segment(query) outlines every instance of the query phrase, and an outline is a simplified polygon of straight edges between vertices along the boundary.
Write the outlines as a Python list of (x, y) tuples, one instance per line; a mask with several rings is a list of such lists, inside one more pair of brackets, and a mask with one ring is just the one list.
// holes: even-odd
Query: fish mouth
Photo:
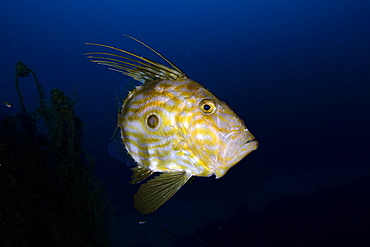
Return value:
[(250, 153), (258, 148), (258, 142), (252, 134), (246, 129), (240, 132), (235, 132), (229, 135), (227, 139), (224, 140), (224, 144), (225, 143), (218, 156), (219, 164), (218, 168), (215, 172), (216, 178), (222, 177), (230, 168), (236, 164), (246, 156)]
[(253, 139), (249, 140), (247, 142), (246, 141), (244, 145), (252, 142), (256, 141), (254, 137)]
[(246, 149), (250, 150), (245, 156), (249, 154), (251, 152), (257, 149), (258, 147), (258, 142), (253, 136), (253, 138), (245, 142), (241, 147), (241, 149), (243, 149), (248, 148)]
[(249, 133), (251, 138), (247, 140), (244, 144), (240, 146), (239, 150), (236, 151), (236, 157), (240, 158), (236, 161), (236, 163), (242, 159), (246, 156), (251, 152), (257, 149), (258, 147), (258, 142), (250, 132)]

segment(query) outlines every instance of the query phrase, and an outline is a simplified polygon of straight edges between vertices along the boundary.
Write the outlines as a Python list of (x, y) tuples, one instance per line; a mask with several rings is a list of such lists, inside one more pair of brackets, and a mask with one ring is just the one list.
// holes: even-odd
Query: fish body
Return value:
[[(214, 175), (218, 178), (222, 177), (231, 167), (256, 147), (256, 142), (248, 143), (254, 138), (237, 115), (223, 102), (218, 99), (200, 84), (190, 79), (179, 79), (177, 80), (164, 80), (152, 81), (138, 87), (129, 94), (118, 117), (118, 125), (121, 130), (121, 137), (129, 153), (137, 163), (153, 172), (162, 172), (183, 171), (193, 176), (209, 176)], [(211, 107), (205, 111), (204, 107)]]
[(220, 100), (200, 84), (188, 78), (186, 74), (161, 55), (140, 41), (130, 37), (149, 48), (170, 64), (171, 68), (121, 49), (99, 44), (90, 44), (104, 47), (118, 51), (131, 57), (102, 52), (88, 53), (90, 59), (94, 62), (108, 66), (113, 69), (144, 83), (130, 92), (124, 101), (118, 115), (117, 126), (120, 130), (116, 138), (113, 142), (113, 155), (117, 157), (123, 150), (123, 145), (138, 165), (133, 168), (132, 183), (142, 182), (156, 171), (162, 174), (142, 185), (134, 196), (135, 208), (142, 214), (153, 212), (170, 198), (193, 176), (209, 177), (213, 175), (217, 178), (224, 176), (229, 169), (251, 152), (257, 149), (258, 143), (242, 121), (227, 104)]

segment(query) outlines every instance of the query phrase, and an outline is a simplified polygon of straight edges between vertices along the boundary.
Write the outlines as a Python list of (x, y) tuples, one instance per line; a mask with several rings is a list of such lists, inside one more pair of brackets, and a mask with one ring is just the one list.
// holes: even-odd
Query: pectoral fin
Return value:
[(152, 212), (156, 210), (174, 195), (189, 179), (191, 175), (184, 172), (167, 172), (169, 173), (164, 173), (150, 180), (146, 183), (141, 186), (138, 191), (134, 196), (135, 209), (142, 214), (147, 214)]
[(121, 129), (118, 127), (116, 128), (111, 141), (108, 147), (109, 154), (113, 157), (125, 163), (130, 166), (132, 165), (136, 165), (136, 163), (128, 153), (121, 138)]

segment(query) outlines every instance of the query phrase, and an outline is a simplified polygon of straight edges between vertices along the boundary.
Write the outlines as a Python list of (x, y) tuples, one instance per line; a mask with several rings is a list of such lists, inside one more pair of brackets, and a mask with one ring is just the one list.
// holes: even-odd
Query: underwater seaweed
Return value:
[[(0, 131), (0, 209), (0, 236), (3, 246), (55, 246), (59, 247), (72, 246), (110, 246), (108, 227), (112, 212), (112, 210), (101, 182), (95, 175), (94, 170), (95, 163), (93, 157), (83, 151), (81, 143), (83, 122), (79, 117), (74, 114), (74, 102), (59, 89), (51, 90), (51, 101), (47, 103), (45, 95), (34, 71), (26, 67), (23, 62), (18, 62), (16, 66), (17, 71), (15, 82), (22, 111), (14, 116), (9, 116), (2, 120)], [(19, 86), (19, 78), (27, 77), (30, 72), (34, 76), (38, 90), (40, 103), (35, 112), (27, 112)], [(48, 133), (36, 135), (40, 118), (44, 120)]]

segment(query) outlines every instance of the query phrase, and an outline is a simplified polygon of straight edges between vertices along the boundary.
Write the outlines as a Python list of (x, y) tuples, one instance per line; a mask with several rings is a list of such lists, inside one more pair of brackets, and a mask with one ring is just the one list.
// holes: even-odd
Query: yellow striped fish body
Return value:
[[(209, 176), (214, 175), (218, 178), (222, 177), (230, 168), (251, 152), (257, 148), (257, 142), (239, 117), (227, 105), (198, 83), (186, 77), (184, 73), (161, 55), (155, 52), (173, 67), (173, 69), (153, 61), (113, 47), (99, 44), (92, 44), (115, 50), (135, 58), (127, 57), (110, 53), (89, 53), (89, 58), (94, 62), (109, 66), (112, 70), (117, 70), (143, 83), (143, 85), (136, 87), (126, 98), (118, 115), (118, 126), (120, 130), (120, 145), (124, 145), (126, 149), (138, 165), (133, 170), (132, 183), (141, 182), (155, 172), (161, 172), (161, 175), (150, 180), (141, 186), (134, 197), (136, 209), (141, 213), (146, 214), (154, 211), (169, 199), (193, 176)], [(130, 37), (144, 45), (142, 42)]]

